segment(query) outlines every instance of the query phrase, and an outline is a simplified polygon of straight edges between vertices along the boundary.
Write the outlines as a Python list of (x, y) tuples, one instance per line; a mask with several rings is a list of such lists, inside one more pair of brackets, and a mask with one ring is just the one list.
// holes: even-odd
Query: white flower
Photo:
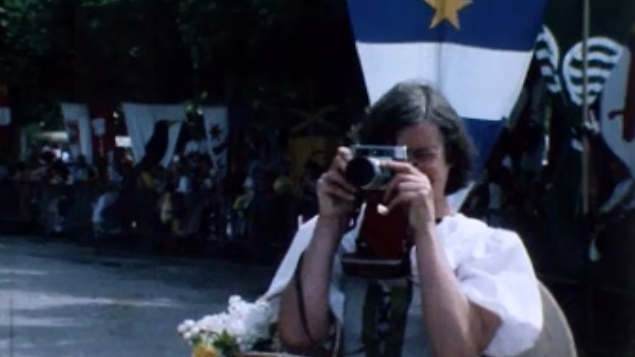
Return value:
[(239, 296), (234, 295), (230, 297), (227, 311), (218, 314), (205, 316), (197, 322), (187, 320), (179, 326), (179, 331), (185, 339), (190, 341), (196, 337), (211, 338), (216, 335), (225, 332), (235, 337), (241, 351), (247, 351), (251, 349), (255, 343), (261, 340), (271, 338), (269, 330), (275, 316), (275, 311), (267, 301), (261, 300), (251, 303), (245, 301)]
[(201, 329), (200, 326), (196, 325), (197, 326), (192, 327), (190, 331), (189, 331), (192, 335), (196, 336), (200, 334), (201, 333)]
[(184, 333), (183, 332), (183, 337), (184, 339), (189, 341), (190, 340), (194, 338), (194, 335), (190, 332), (189, 331)]
[(178, 330), (179, 334), (184, 334), (192, 329), (196, 324), (193, 320), (187, 320), (178, 326)]

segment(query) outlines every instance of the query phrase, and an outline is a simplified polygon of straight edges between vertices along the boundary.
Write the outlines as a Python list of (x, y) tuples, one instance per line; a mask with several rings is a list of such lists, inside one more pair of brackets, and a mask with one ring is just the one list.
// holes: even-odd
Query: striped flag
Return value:
[[(580, 124), (581, 108), (585, 94), (583, 87), (583, 68), (584, 64), (582, 31), (583, 27), (583, 2), (578, 0), (551, 0), (545, 14), (545, 23), (537, 41), (535, 54), (548, 85), (549, 91), (560, 96), (574, 125)], [(628, 39), (629, 30), (635, 18), (635, 0), (590, 0), (591, 19), (588, 47), (588, 66), (589, 84), (586, 94), (592, 106), (603, 90), (605, 84), (611, 73), (618, 63), (624, 51), (623, 43)]]
[(478, 172), (482, 169), (503, 125), (503, 119), (508, 117), (520, 93), (530, 63), (535, 42), (541, 27), (544, 8), (547, 0), (518, 1), (492, 0), (348, 0), (349, 12), (358, 53), (370, 99), (373, 103), (397, 82), (409, 79), (420, 79), (433, 85), (446, 97), (462, 117), (479, 153), (477, 164)]

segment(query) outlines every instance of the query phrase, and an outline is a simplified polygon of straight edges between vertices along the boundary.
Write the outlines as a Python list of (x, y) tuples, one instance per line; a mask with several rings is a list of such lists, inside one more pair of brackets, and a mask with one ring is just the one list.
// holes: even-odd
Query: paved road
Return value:
[(239, 294), (247, 298), (255, 298), (264, 290), (273, 273), (270, 269), (252, 268), (230, 265), (116, 256), (62, 244), (29, 243), (18, 238), (0, 237), (0, 356), (23, 357), (133, 357), (189, 356), (189, 348), (176, 334), (176, 326), (186, 318), (197, 317), (224, 309), (230, 294)]

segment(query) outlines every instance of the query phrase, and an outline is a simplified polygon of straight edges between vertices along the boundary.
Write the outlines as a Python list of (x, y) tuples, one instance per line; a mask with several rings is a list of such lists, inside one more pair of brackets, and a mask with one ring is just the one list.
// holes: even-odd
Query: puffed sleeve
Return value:
[(498, 315), (502, 322), (489, 346), (485, 351), (486, 355), (493, 357), (515, 356), (529, 349), (536, 343), (543, 324), (542, 302), (538, 282), (530, 259), (522, 241), (516, 233), (504, 230), (494, 229), (488, 239), (484, 239), (475, 248), (467, 259), (463, 260), (457, 267), (456, 274), (461, 283), (464, 292), (470, 301)]
[[(269, 301), (277, 308), (280, 301), (280, 296), (292, 280), (294, 276), (300, 257), (310, 244), (317, 221), (317, 215), (299, 228), (285, 257), (279, 267), (272, 281), (268, 290), (261, 298)], [(331, 309), (336, 318), (343, 322), (344, 295), (341, 284), (343, 274), (341, 264), (341, 258), (344, 253), (352, 251), (359, 227), (355, 227), (354, 229), (346, 233), (342, 240), (342, 243), (336, 253), (332, 267), (332, 272), (329, 296), (329, 301)]]

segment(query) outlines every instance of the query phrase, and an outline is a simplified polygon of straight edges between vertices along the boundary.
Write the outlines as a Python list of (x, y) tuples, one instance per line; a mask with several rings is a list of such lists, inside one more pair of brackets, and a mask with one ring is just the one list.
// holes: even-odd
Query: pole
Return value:
[[(592, 228), (589, 221), (590, 203), (590, 147), (589, 138), (584, 130), (581, 139), (583, 148), (582, 161), (582, 201), (583, 205), (582, 213), (583, 225), (586, 225), (585, 250), (589, 248), (593, 238)], [(590, 0), (583, 0), (583, 26), (582, 30), (583, 44), (582, 52), (583, 60), (583, 88), (582, 125), (589, 125), (590, 106), (588, 94), (589, 82), (589, 76), (588, 72), (589, 66), (589, 48), (588, 43), (590, 36), (590, 29), (591, 15)], [(585, 254), (584, 275), (585, 282), (586, 308), (587, 319), (586, 334), (586, 354), (593, 355), (595, 348), (594, 289), (592, 275), (592, 265), (587, 253)]]
[[(589, 80), (588, 69), (589, 65), (588, 60), (589, 51), (588, 42), (590, 35), (590, 0), (583, 0), (583, 45), (582, 49), (583, 63), (583, 89), (582, 122), (583, 126), (589, 124), (589, 109), (590, 107), (588, 95)], [(589, 189), (590, 177), (590, 163), (589, 142), (587, 137), (583, 136), (581, 140), (583, 145), (583, 161), (582, 166), (583, 170), (582, 175), (583, 213), (585, 217), (589, 213), (590, 207)]]

